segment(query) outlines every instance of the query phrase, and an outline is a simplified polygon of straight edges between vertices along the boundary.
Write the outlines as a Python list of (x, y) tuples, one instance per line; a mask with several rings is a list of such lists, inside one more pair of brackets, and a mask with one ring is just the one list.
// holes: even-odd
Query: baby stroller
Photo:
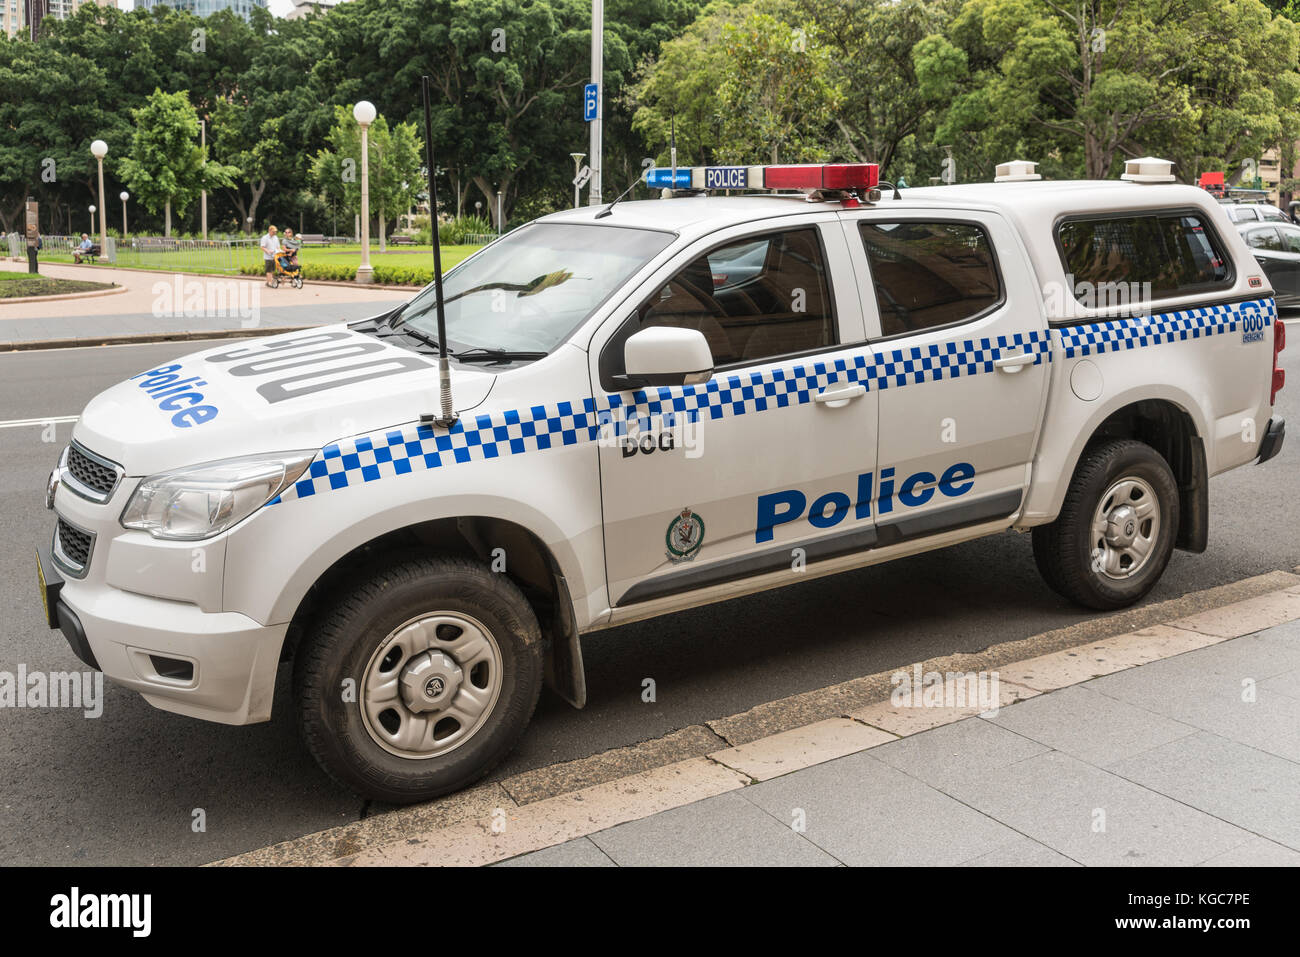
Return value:
[(289, 281), (294, 288), (302, 289), (303, 285), (303, 278), (301, 266), (296, 259), (296, 251), (287, 249), (277, 252), (274, 258), (275, 270), (271, 285), (276, 288), (280, 286), (282, 279)]

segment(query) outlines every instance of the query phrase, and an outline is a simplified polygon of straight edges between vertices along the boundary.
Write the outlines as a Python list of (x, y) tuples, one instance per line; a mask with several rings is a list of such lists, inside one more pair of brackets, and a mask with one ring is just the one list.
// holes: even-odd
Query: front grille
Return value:
[(66, 465), (67, 471), (80, 485), (102, 501), (107, 501), (111, 496), (119, 479), (120, 471), (114, 464), (86, 451), (75, 443), (69, 446)]
[(55, 556), (63, 559), (73, 572), (81, 572), (88, 567), (94, 539), (91, 533), (81, 530), (60, 518), (57, 523), (54, 550)]

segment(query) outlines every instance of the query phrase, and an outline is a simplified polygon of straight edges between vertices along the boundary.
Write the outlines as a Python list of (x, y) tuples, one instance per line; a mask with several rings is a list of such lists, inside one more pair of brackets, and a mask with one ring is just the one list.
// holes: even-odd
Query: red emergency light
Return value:
[(764, 189), (802, 189), (835, 190), (867, 189), (877, 187), (879, 180), (879, 165), (872, 163), (853, 164), (807, 164), (764, 167)]

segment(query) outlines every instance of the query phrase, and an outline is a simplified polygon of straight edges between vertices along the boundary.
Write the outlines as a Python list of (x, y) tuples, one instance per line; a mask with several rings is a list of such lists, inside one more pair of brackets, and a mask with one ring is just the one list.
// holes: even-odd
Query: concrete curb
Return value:
[(790, 697), (639, 744), (524, 773), (412, 808), (406, 808), (215, 862), (224, 866), (347, 864), (489, 864), (804, 768), (981, 713), (979, 705), (897, 708), (889, 699), (898, 672), (998, 672), (999, 699), (995, 709), (1053, 690), (1241, 636), (1300, 617), (1300, 575), (1279, 571), (992, 647), (980, 653), (946, 656)]
[(261, 336), (269, 336), (318, 328), (317, 326), (293, 326), (289, 327), (260, 327), (249, 329), (240, 329), (147, 333), (136, 335), (122, 335), (22, 341), (0, 341), (0, 353), (114, 345), (127, 345), (151, 343), (212, 340)]
[[(127, 292), (126, 287), (114, 284), (114, 288), (103, 290), (96, 290), (46, 296), (35, 296), (0, 299), (0, 306), (14, 304), (50, 302), (103, 297)], [(21, 318), (0, 315), (0, 321), (12, 318)]]

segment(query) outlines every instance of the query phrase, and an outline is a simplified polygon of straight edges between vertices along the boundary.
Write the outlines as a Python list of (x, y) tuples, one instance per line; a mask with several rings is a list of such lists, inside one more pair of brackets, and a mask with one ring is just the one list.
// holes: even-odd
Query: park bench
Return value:
[(304, 246), (329, 246), (331, 241), (322, 234), (310, 234), (304, 233), (299, 235), (299, 239)]
[(394, 235), (389, 237), (389, 243), (393, 245), (404, 246), (412, 246), (416, 244), (415, 238), (407, 235)]

